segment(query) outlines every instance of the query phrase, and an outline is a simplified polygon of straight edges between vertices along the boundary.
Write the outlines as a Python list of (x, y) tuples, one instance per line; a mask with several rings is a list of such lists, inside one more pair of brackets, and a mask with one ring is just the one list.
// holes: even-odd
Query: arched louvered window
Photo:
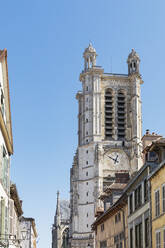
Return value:
[(107, 91), (106, 89), (105, 96), (105, 139), (109, 139), (108, 140), (112, 139), (113, 135), (113, 97), (112, 93), (110, 89), (108, 89)]
[(118, 135), (118, 139), (124, 139), (125, 137), (125, 96), (124, 94), (120, 92), (119, 94), (118, 92), (117, 103), (117, 123)]

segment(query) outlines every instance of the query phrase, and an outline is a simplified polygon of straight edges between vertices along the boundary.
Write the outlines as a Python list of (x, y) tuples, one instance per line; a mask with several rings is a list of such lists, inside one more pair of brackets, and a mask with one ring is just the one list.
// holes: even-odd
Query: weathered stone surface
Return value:
[[(70, 205), (71, 209), (70, 230), (70, 237), (71, 247), (82, 247), (93, 246), (93, 234), (91, 230), (91, 226), (94, 221), (97, 210), (102, 207), (102, 203), (98, 198), (102, 191), (107, 177), (115, 178), (115, 172), (132, 173), (142, 166), (142, 161), (141, 153), (142, 147), (141, 139), (142, 133), (141, 106), (141, 99), (140, 86), (143, 82), (139, 73), (139, 64), (140, 60), (137, 54), (133, 51), (129, 56), (128, 61), (128, 74), (123, 75), (121, 74), (104, 73), (104, 70), (100, 67), (96, 66), (96, 52), (90, 43), (89, 49), (86, 49), (84, 53), (84, 69), (80, 75), (80, 80), (82, 83), (82, 92), (78, 92), (76, 97), (78, 101), (79, 106), (78, 123), (78, 148), (76, 153), (71, 171), (70, 184)], [(112, 96), (112, 136), (108, 141), (105, 134), (105, 93), (108, 88)], [(119, 92), (124, 96), (124, 122), (125, 138), (119, 139), (119, 104), (118, 102)]]

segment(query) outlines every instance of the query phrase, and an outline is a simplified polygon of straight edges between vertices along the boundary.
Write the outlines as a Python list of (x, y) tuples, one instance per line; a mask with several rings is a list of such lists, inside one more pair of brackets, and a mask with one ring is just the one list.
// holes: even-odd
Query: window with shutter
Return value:
[(101, 241), (100, 244), (100, 248), (106, 248), (107, 246), (107, 241)]
[(149, 245), (149, 218), (146, 218), (145, 221), (145, 247), (147, 248)]
[(132, 193), (129, 197), (129, 211), (131, 215), (133, 211), (133, 195)]
[(2, 170), (2, 183), (5, 189), (6, 189), (6, 182), (7, 184), (6, 175), (6, 171), (7, 163), (7, 159), (6, 155), (7, 155), (5, 147), (3, 147), (3, 155)]
[(1, 235), (1, 239), (3, 239), (5, 232), (5, 201), (3, 198), (1, 201), (1, 225), (0, 226), (1, 230), (0, 231)]
[(5, 235), (8, 234), (8, 207), (5, 206)]
[(10, 161), (8, 157), (7, 158), (7, 153), (5, 148), (3, 145), (3, 149), (2, 164), (2, 171), (1, 175), (2, 173), (1, 178), (2, 184), (5, 190), (9, 193), (9, 169)]
[(1, 110), (4, 117), (5, 111), (5, 103), (3, 90), (1, 88)]
[(163, 248), (165, 248), (165, 228), (163, 231)]
[(164, 214), (165, 212), (165, 185), (163, 185), (162, 188), (162, 207)]
[(156, 248), (161, 248), (161, 235), (160, 231), (157, 231), (156, 234)]
[(0, 180), (2, 184), (2, 182), (3, 168), (3, 146), (0, 146)]
[(143, 246), (143, 236), (142, 223), (141, 223), (135, 226), (135, 240), (136, 248), (142, 248)]
[(155, 190), (155, 217), (158, 217), (160, 214), (160, 194), (158, 189), (156, 192)]
[(148, 200), (148, 183), (146, 178), (144, 181), (144, 202), (147, 202)]
[(133, 248), (133, 228), (131, 228), (130, 231), (130, 248)]
[(10, 227), (9, 231), (11, 235), (14, 235), (13, 230), (13, 226), (14, 212), (14, 202), (11, 198), (10, 201), (9, 207), (10, 207), (9, 211), (9, 215)]

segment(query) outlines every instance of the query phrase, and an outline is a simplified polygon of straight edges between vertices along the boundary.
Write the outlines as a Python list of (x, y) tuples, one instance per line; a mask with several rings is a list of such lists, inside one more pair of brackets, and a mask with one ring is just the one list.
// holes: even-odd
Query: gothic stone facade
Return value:
[(89, 246), (93, 247), (93, 234), (91, 230), (91, 225), (94, 221), (96, 212), (102, 207), (102, 203), (98, 198), (105, 188), (115, 180), (116, 173), (127, 173), (131, 174), (139, 169), (142, 165), (142, 159), (141, 155), (142, 147), (141, 139), (142, 133), (141, 102), (141, 96), (140, 89), (143, 82), (139, 72), (139, 68), (140, 58), (133, 49), (128, 58), (128, 74), (123, 74), (105, 73), (102, 67), (96, 65), (96, 59), (97, 55), (95, 50), (91, 44), (85, 50), (83, 55), (84, 59), (84, 69), (80, 75), (80, 80), (82, 83), (82, 91), (78, 92), (76, 97), (79, 105), (78, 124), (78, 146), (71, 171), (70, 184), (70, 202), (71, 210), (70, 233), (70, 241), (71, 247), (85, 247)]

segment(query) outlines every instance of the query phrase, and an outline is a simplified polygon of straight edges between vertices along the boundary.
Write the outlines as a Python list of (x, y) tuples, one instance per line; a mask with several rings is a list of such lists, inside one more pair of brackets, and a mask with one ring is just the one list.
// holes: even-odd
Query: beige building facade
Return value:
[(102, 67), (96, 65), (96, 59), (97, 55), (95, 50), (91, 44), (85, 50), (83, 55), (84, 59), (84, 68), (80, 76), (80, 80), (82, 84), (82, 91), (78, 92), (76, 97), (79, 105), (78, 122), (78, 146), (71, 171), (70, 184), (70, 200), (71, 212), (70, 235), (70, 241), (71, 247), (80, 247), (84, 248), (88, 246), (93, 247), (94, 241), (94, 236), (91, 230), (91, 225), (94, 221), (98, 209), (102, 208), (102, 202), (98, 198), (107, 186), (114, 182), (116, 173), (119, 172), (131, 174), (139, 169), (142, 165), (142, 142), (141, 144), (142, 132), (141, 101), (141, 87), (142, 81), (139, 70), (140, 58), (134, 50), (130, 53), (127, 60), (128, 66), (128, 74), (105, 73)]
[(95, 232), (95, 247), (98, 248), (127, 248), (128, 246), (128, 224), (127, 220), (128, 212), (128, 208), (127, 199), (126, 195), (123, 195), (116, 203), (103, 214), (99, 217), (97, 219), (92, 226), (92, 227)]
[(162, 247), (164, 248), (165, 246), (165, 138), (161, 138), (155, 142), (149, 147), (148, 148), (149, 152), (150, 152), (154, 153), (156, 158), (159, 163), (159, 164), (155, 171), (150, 175), (149, 179), (150, 183), (151, 199), (151, 215), (152, 235), (152, 247), (158, 248)]

